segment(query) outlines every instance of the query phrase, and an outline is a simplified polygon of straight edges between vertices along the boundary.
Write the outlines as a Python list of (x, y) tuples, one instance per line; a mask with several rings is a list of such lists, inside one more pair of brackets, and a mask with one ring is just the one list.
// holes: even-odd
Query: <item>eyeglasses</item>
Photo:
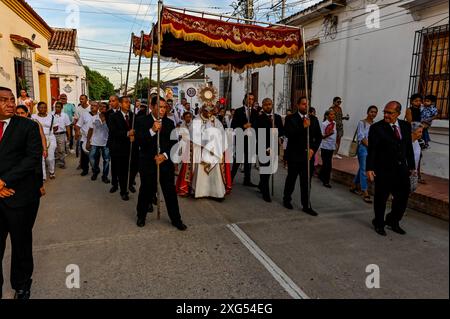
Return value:
[(393, 114), (397, 114), (399, 112), (393, 111), (383, 111), (384, 114), (393, 115)]

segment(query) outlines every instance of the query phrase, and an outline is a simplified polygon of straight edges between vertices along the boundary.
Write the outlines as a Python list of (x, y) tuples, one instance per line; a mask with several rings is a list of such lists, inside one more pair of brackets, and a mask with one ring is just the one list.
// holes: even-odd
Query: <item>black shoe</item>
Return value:
[(92, 182), (93, 181), (97, 180), (98, 174), (93, 174), (91, 178)]
[(263, 200), (270, 203), (271, 202), (272, 202), (270, 195), (263, 195)]
[(118, 191), (118, 186), (113, 185), (111, 189), (110, 188), (110, 193), (114, 193)]
[(140, 227), (144, 227), (145, 225), (145, 218), (138, 218), (137, 221), (137, 226)]
[(291, 210), (294, 208), (290, 202), (284, 201), (283, 204), (284, 207)]
[(258, 187), (258, 185), (254, 184), (251, 182), (244, 182), (243, 185), (249, 187)]
[(387, 236), (386, 232), (384, 228), (385, 227), (375, 227), (375, 229), (376, 233), (377, 233), (382, 236)]
[(332, 188), (332, 186), (328, 183), (324, 183), (323, 186), (327, 188)]
[(88, 171), (81, 171), (83, 172), (79, 175), (84, 176), (88, 175)]
[(401, 235), (405, 235), (406, 234), (406, 230), (405, 232), (398, 224), (396, 225), (391, 226), (391, 229), (392, 231)]
[(302, 211), (312, 216), (318, 216), (318, 213), (311, 208), (303, 208)]
[(183, 231), (187, 229), (187, 226), (181, 221), (177, 223), (172, 223), (172, 225), (178, 229), (178, 230)]
[(15, 292), (14, 299), (22, 300), (26, 300), (30, 299), (31, 292), (29, 291), (31, 290), (18, 290)]
[(128, 187), (130, 188), (129, 189), (131, 193), (136, 193), (136, 190), (134, 186), (132, 185)]
[(102, 182), (106, 184), (109, 184), (110, 182), (110, 180), (106, 177), (102, 177)]
[(129, 201), (129, 198), (128, 194), (122, 194), (121, 196), (122, 200), (127, 201)]

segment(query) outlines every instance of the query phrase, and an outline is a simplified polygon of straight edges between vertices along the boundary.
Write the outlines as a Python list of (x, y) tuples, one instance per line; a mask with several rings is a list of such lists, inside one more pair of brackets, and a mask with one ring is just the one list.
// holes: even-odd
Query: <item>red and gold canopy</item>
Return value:
[[(234, 71), (242, 71), (247, 67), (255, 68), (278, 63), (283, 63), (292, 58), (297, 58), (303, 53), (300, 29), (274, 26), (266, 27), (256, 25), (233, 23), (191, 15), (167, 8), (163, 8), (161, 17), (162, 37), (161, 56), (171, 58), (179, 62), (198, 63), (214, 67), (218, 69), (227, 69), (231, 66)], [(150, 58), (152, 41), (150, 35), (145, 35), (142, 55)], [(135, 54), (140, 55), (140, 37), (135, 37), (133, 41)], [(153, 29), (155, 48), (157, 50), (157, 32)]]

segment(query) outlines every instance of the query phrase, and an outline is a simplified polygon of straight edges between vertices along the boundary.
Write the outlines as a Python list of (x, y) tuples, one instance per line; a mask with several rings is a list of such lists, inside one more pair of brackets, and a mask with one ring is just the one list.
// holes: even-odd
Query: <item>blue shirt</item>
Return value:
[(67, 114), (71, 123), (73, 123), (73, 119), (75, 112), (75, 105), (70, 103), (68, 103), (63, 106), (63, 112)]

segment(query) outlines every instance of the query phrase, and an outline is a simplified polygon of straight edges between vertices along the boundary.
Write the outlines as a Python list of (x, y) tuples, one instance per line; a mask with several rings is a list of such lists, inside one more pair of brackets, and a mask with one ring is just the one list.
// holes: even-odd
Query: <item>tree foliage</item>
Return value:
[(89, 95), (89, 99), (96, 100), (108, 100), (111, 95), (115, 94), (114, 87), (113, 85), (107, 77), (94, 70), (91, 70), (89, 67), (85, 66), (86, 73), (88, 85)]

